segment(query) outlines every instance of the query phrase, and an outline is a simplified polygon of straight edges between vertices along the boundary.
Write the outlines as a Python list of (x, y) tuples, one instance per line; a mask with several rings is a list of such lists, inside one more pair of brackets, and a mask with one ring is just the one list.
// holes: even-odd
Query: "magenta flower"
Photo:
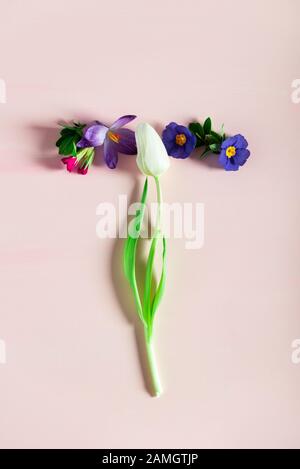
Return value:
[[(97, 121), (93, 122), (84, 128), (82, 137), (77, 144), (77, 148), (95, 148), (104, 144), (104, 158), (105, 162), (110, 169), (116, 168), (118, 160), (118, 153), (121, 153), (129, 155), (133, 155), (137, 153), (135, 134), (132, 130), (122, 128), (127, 124), (137, 117), (133, 115), (125, 115), (118, 119), (109, 127)], [(72, 165), (71, 161), (68, 165)]]
[(94, 148), (90, 147), (86, 147), (88, 148), (83, 148), (78, 151), (77, 152), (76, 156), (70, 156), (64, 157), (61, 161), (65, 164), (68, 171), (71, 172), (77, 169), (78, 173), (83, 175), (87, 174), (89, 168), (92, 164), (94, 159), (94, 152), (95, 154)]
[(62, 158), (61, 161), (65, 164), (66, 164), (67, 171), (71, 172), (75, 169), (77, 160), (77, 158), (72, 156), (70, 156), (68, 157)]

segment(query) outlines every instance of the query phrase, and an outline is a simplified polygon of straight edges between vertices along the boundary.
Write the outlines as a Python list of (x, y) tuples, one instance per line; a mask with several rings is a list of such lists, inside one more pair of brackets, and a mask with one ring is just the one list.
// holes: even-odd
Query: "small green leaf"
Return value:
[(209, 116), (205, 121), (203, 125), (203, 129), (205, 134), (207, 135), (210, 134), (212, 126), (211, 118)]
[(220, 145), (216, 143), (212, 143), (214, 144), (210, 144), (209, 147), (210, 150), (215, 153), (219, 153), (220, 151)]
[(61, 155), (70, 156), (68, 155), (76, 156), (76, 144), (75, 144), (73, 136), (66, 136), (68, 137), (64, 137), (59, 146), (59, 154)]
[(221, 129), (220, 133), (221, 132), (222, 143), (226, 138), (227, 138), (224, 130), (224, 124), (222, 124)]
[(69, 155), (76, 156), (77, 154), (77, 142), (81, 139), (82, 135), (83, 128), (85, 127), (85, 124), (74, 123), (74, 126), (64, 126), (60, 132), (60, 138), (57, 140), (56, 145), (59, 149), (59, 154), (66, 156), (71, 156)]
[(210, 134), (213, 138), (214, 136), (215, 142), (216, 143), (221, 143), (222, 141), (222, 135), (221, 135), (216, 132), (212, 130), (211, 130)]
[(201, 139), (205, 137), (205, 134), (203, 128), (201, 124), (197, 122), (193, 122), (195, 123), (190, 123), (189, 126), (188, 125), (190, 131), (199, 138), (201, 138)]
[(213, 135), (211, 134), (206, 136), (206, 143), (209, 147), (210, 144), (216, 144), (220, 142), (219, 138), (217, 138)]
[(189, 129), (196, 137), (197, 138), (196, 147), (199, 147), (203, 145), (204, 144), (205, 134), (203, 128), (201, 124), (197, 122), (193, 122), (195, 123), (190, 123), (188, 127)]
[(206, 148), (202, 154), (201, 153), (200, 159), (202, 159), (208, 155), (210, 152), (211, 154), (211, 151), (209, 147), (207, 148)]
[(56, 146), (59, 147), (63, 141), (64, 139), (65, 138), (61, 137), (56, 141)]
[(61, 130), (60, 135), (64, 137), (67, 136), (73, 136), (75, 133), (76, 132), (72, 129), (66, 127)]

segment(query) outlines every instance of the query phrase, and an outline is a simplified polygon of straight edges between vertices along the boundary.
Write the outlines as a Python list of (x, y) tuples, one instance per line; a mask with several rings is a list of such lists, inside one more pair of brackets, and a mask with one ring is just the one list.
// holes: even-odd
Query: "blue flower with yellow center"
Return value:
[(244, 165), (250, 155), (250, 151), (247, 149), (248, 143), (246, 139), (242, 135), (238, 134), (228, 138), (222, 143), (221, 148), (221, 152), (219, 157), (219, 161), (226, 171), (234, 171), (238, 170), (240, 166)]
[(174, 122), (172, 122), (167, 125), (162, 134), (162, 139), (168, 153), (172, 157), (184, 159), (188, 157), (194, 149), (196, 144), (196, 137), (190, 131), (187, 127), (178, 124)]

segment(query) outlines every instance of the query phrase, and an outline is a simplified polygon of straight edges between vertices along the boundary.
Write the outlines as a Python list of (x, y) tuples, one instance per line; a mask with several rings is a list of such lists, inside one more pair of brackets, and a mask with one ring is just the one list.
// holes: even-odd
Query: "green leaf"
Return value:
[[(166, 276), (166, 241), (164, 237), (162, 237), (160, 229), (160, 222), (158, 222), (151, 244), (148, 257), (146, 268), (144, 299), (144, 317), (147, 324), (149, 337), (150, 336), (151, 338), (155, 313), (158, 307), (164, 292)], [(153, 271), (154, 262), (159, 241), (162, 241), (162, 246), (163, 250), (162, 255), (162, 268), (160, 280), (155, 292), (153, 292), (155, 279)], [(157, 180), (158, 190), (160, 193), (159, 183)], [(158, 200), (160, 204), (160, 195), (158, 195)], [(160, 219), (158, 215), (158, 220)]]
[(212, 144), (216, 144), (220, 142), (219, 138), (217, 138), (213, 135), (211, 134), (206, 136), (206, 144), (208, 145)]
[[(138, 241), (141, 231), (144, 214), (148, 188), (148, 181), (146, 179), (141, 200), (141, 209), (138, 209), (133, 220), (136, 225), (136, 232), (134, 237), (129, 234), (125, 244), (124, 255), (124, 271), (132, 289), (134, 296), (138, 314), (140, 318), (147, 330), (148, 338), (152, 335), (153, 324), (155, 313), (159, 305), (165, 289), (166, 271), (166, 240), (161, 235), (159, 225), (157, 225), (151, 244), (147, 261), (144, 288), (144, 294), (143, 303), (141, 300), (137, 283), (135, 268), (136, 262), (136, 253)], [(156, 252), (158, 244), (162, 240), (163, 245), (162, 260), (162, 269), (159, 284), (154, 292), (154, 276), (153, 271)]]
[(204, 152), (201, 154), (200, 159), (204, 158), (205, 157), (210, 153), (211, 153), (211, 151), (209, 147), (207, 148), (206, 148)]
[(215, 143), (221, 143), (222, 141), (222, 135), (221, 135), (216, 132), (212, 130), (211, 129), (210, 135), (215, 139)]
[(76, 156), (76, 145), (74, 141), (74, 137), (72, 136), (68, 136), (66, 137), (61, 137), (64, 139), (60, 142), (59, 147), (59, 154), (69, 156), (69, 155)]
[(224, 124), (222, 124), (221, 129), (221, 134), (222, 140), (226, 140), (225, 139)]
[(153, 299), (151, 311), (151, 320), (153, 324), (153, 322), (155, 313), (160, 303), (165, 289), (166, 275), (166, 241), (164, 236), (163, 239), (163, 243), (162, 264), (162, 271), (160, 281), (157, 289)]
[(73, 136), (75, 133), (76, 132), (72, 129), (66, 127), (61, 130), (60, 135), (63, 137), (69, 136)]
[(86, 125), (87, 124), (83, 124), (79, 122), (78, 123), (74, 122), (73, 121), (73, 125), (59, 124), (62, 128), (63, 126), (63, 130), (67, 129), (73, 131), (81, 130), (81, 132)]
[(151, 293), (152, 289), (153, 273), (153, 266), (156, 249), (157, 241), (158, 239), (156, 235), (154, 235), (151, 244), (146, 267), (145, 285), (144, 296), (144, 307), (145, 319), (148, 326), (151, 324)]
[(214, 143), (212, 144), (210, 144), (209, 147), (210, 150), (215, 153), (219, 153), (220, 151), (220, 144)]
[(139, 238), (142, 227), (143, 219), (144, 218), (145, 204), (147, 198), (148, 188), (148, 179), (146, 178), (143, 190), (141, 201), (141, 208), (137, 210), (136, 214), (134, 219), (136, 224), (136, 232), (134, 237), (132, 237), (129, 232), (125, 245), (124, 252), (124, 271), (127, 278), (131, 287), (133, 292), (138, 314), (142, 322), (146, 325), (144, 317), (144, 313), (138, 289), (136, 275), (136, 251)]
[(203, 125), (203, 129), (205, 134), (207, 135), (210, 134), (212, 126), (211, 118), (208, 117), (205, 121)]
[[(155, 313), (158, 307), (164, 292), (165, 287), (166, 273), (166, 241), (164, 237), (160, 237), (155, 236), (152, 240), (147, 263), (146, 270), (145, 286), (144, 297), (144, 316), (150, 330), (150, 334), (151, 334), (153, 323)], [(151, 298), (153, 282), (154, 282), (153, 270), (153, 266), (157, 247), (157, 242), (161, 239), (163, 244), (162, 263), (162, 270), (160, 280), (157, 288), (153, 295), (153, 298)]]
[(59, 149), (59, 154), (66, 156), (71, 156), (69, 155), (76, 156), (77, 154), (77, 142), (81, 139), (82, 135), (83, 128), (85, 127), (85, 124), (74, 123), (74, 126), (64, 126), (60, 132), (60, 138), (57, 140), (56, 145)]
[(196, 148), (204, 144), (205, 134), (203, 128), (201, 124), (197, 122), (193, 122), (195, 123), (190, 123), (188, 127), (191, 132), (196, 136), (197, 140)]
[(61, 137), (57, 140), (56, 145), (58, 148), (62, 143), (64, 139), (65, 138)]

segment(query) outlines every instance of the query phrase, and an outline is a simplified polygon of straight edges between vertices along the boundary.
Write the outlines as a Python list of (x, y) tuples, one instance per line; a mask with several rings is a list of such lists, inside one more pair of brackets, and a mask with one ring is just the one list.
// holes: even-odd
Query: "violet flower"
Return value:
[(184, 159), (190, 156), (191, 152), (194, 150), (196, 143), (196, 138), (194, 134), (186, 127), (178, 124), (174, 122), (170, 122), (165, 128), (162, 134), (162, 139), (165, 146), (169, 155), (176, 158)]
[(250, 151), (247, 149), (248, 143), (246, 139), (242, 135), (238, 134), (228, 138), (223, 142), (221, 146), (221, 150), (219, 158), (219, 163), (223, 166), (226, 171), (235, 171), (239, 169), (239, 167), (244, 165), (250, 155)]
[(110, 169), (116, 168), (118, 160), (118, 153), (121, 153), (129, 155), (133, 155), (137, 153), (137, 150), (135, 138), (135, 134), (132, 130), (121, 128), (137, 117), (133, 115), (125, 115), (118, 119), (109, 127), (97, 121), (93, 122), (84, 128), (83, 132), (83, 136), (77, 144), (78, 148), (98, 147), (104, 144), (104, 158), (105, 162)]

